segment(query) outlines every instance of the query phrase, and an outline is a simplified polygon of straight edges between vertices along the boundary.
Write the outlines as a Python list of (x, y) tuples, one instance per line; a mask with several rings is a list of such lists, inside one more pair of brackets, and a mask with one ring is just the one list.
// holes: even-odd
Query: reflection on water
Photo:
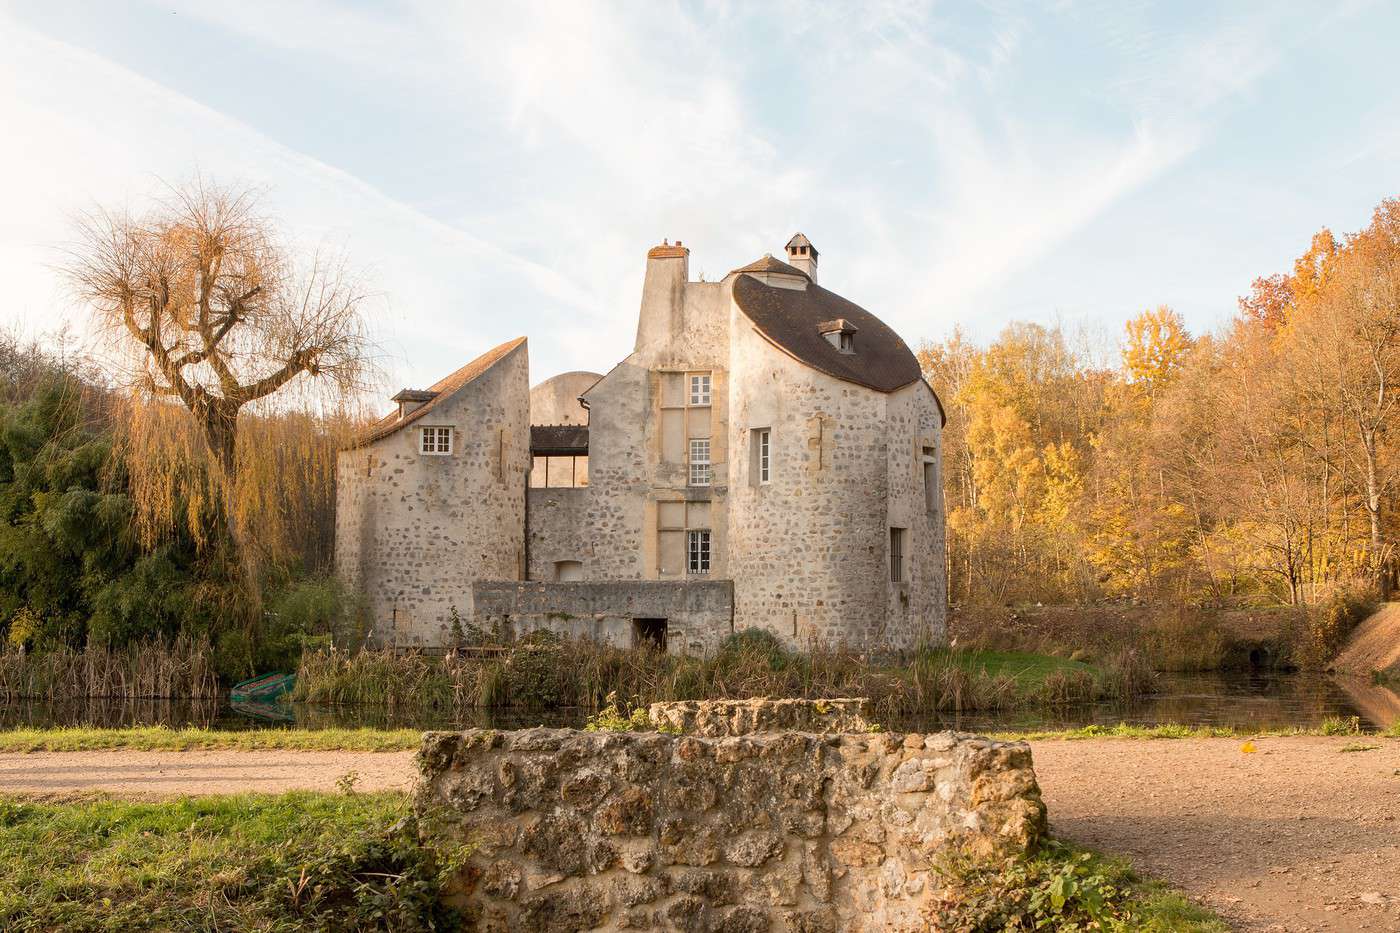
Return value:
[(1208, 673), (1160, 675), (1158, 693), (1129, 703), (1109, 702), (1077, 705), (1056, 710), (1041, 710), (940, 714), (897, 725), (924, 730), (951, 728), (969, 731), (1012, 731), (1077, 728), (1092, 724), (1219, 726), (1262, 730), (1318, 727), (1325, 719), (1358, 717), (1364, 728), (1383, 729), (1400, 719), (1400, 694), (1350, 678), (1335, 678), (1319, 674), (1291, 674), (1252, 672), (1214, 672)]
[[(1075, 728), (1091, 724), (1168, 724), (1231, 726), (1247, 730), (1316, 726), (1329, 717), (1357, 717), (1369, 728), (1385, 728), (1400, 719), (1400, 694), (1362, 681), (1301, 674), (1212, 673), (1162, 675), (1159, 693), (1128, 704), (1106, 703), (1075, 705), (1051, 711), (1039, 710), (932, 714), (885, 725), (900, 730), (932, 731), (949, 728), (980, 732)], [(509, 729), (535, 725), (580, 727), (587, 715), (581, 710), (527, 711), (472, 711), (457, 717), (448, 712), (405, 713), (370, 707), (331, 707), (302, 704), (277, 705), (155, 700), (127, 701), (92, 699), (71, 703), (17, 703), (0, 706), (0, 727), (72, 725), (111, 727), (157, 724), (214, 728), (317, 728), (366, 726), (380, 728), (450, 729), (475, 727)]]

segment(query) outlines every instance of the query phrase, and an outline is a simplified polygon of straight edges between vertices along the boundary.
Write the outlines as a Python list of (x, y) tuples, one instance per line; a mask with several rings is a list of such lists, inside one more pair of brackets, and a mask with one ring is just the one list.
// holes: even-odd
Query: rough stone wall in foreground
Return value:
[(956, 846), (982, 854), (1024, 850), (1042, 835), (1046, 821), (1027, 746), (949, 733), (928, 735), (775, 733), (713, 739), (657, 733), (593, 733), (535, 728), (517, 732), (428, 733), (420, 752), (419, 811), (475, 848), (452, 894), (485, 931), (659, 930), (708, 931), (829, 931), (924, 930), (938, 879), (930, 870), (940, 854)]
[(764, 698), (743, 700), (697, 700), (660, 702), (649, 705), (648, 718), (653, 726), (663, 731), (714, 738), (767, 732), (794, 731), (825, 734), (846, 733), (867, 733), (873, 730), (863, 714), (868, 701), (862, 698), (840, 698), (821, 700)]

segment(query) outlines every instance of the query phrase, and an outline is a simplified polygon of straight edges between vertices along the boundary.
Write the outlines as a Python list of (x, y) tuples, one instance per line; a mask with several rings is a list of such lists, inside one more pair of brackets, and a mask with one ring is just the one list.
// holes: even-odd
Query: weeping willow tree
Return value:
[(251, 189), (219, 186), (197, 178), (141, 212), (97, 210), (83, 217), (65, 269), (79, 298), (92, 309), (103, 351), (124, 390), (117, 425), (117, 451), (135, 507), (134, 525), (148, 547), (176, 530), (186, 530), (203, 546), (231, 542), (245, 568), (307, 555), (324, 556), (336, 450), (356, 420), (353, 414), (374, 369), (364, 313), (367, 295), (342, 258), (319, 250), (302, 257), (281, 237)]

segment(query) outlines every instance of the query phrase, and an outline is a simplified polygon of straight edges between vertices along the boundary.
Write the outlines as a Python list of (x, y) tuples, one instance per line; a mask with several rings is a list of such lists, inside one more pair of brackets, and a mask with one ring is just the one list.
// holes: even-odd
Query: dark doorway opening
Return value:
[(667, 645), (667, 620), (663, 618), (635, 618), (633, 622), (633, 641), (634, 647), (646, 647), (665, 652)]

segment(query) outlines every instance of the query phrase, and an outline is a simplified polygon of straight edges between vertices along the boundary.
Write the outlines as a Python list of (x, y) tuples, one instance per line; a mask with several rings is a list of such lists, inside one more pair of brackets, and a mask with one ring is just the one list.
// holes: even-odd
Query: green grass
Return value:
[[(1317, 727), (1293, 727), (1261, 730), (1222, 726), (1191, 726), (1172, 724), (1141, 726), (1120, 723), (1114, 726), (1092, 725), (1074, 729), (1026, 731), (989, 732), (990, 737), (1012, 741), (1080, 740), (1109, 738), (1150, 740), (1163, 739), (1189, 739), (1271, 737), (1320, 736), (1328, 737), (1363, 734), (1359, 730), (1355, 731), (1337, 732), (1327, 721)], [(1385, 731), (1376, 734), (1383, 737), (1400, 738), (1400, 722)]]
[[(65, 803), (43, 803), (0, 797), (0, 929), (21, 931), (232, 930), (252, 931), (456, 929), (455, 919), (439, 904), (444, 879), (459, 868), (467, 853), (461, 846), (419, 844), (407, 797), (401, 794), (292, 794), (180, 798), (160, 803), (133, 803), (104, 798)], [(978, 929), (1088, 929), (1220, 933), (1223, 924), (1170, 889), (1136, 875), (1126, 863), (1051, 841), (1036, 856), (997, 863), (957, 863), (951, 877), (963, 898), (947, 908), (962, 918), (1019, 918), (1021, 926), (974, 926)]]
[(460, 852), (418, 846), (407, 797), (401, 794), (294, 794), (180, 798), (160, 803), (131, 803), (102, 798), (72, 803), (39, 803), (0, 797), (0, 930), (184, 930), (429, 929), (428, 923), (449, 921), (438, 901), (441, 874), (460, 863)]
[(950, 663), (970, 673), (980, 673), (992, 676), (1009, 676), (1025, 688), (1035, 688), (1044, 682), (1052, 673), (1082, 673), (1093, 675), (1098, 670), (1089, 664), (1048, 655), (1017, 651), (951, 651), (944, 649), (930, 653), (944, 658)]
[[(267, 729), (245, 730), (175, 729), (158, 726), (121, 729), (98, 729), (82, 727), (29, 728), (0, 731), (0, 752), (85, 751), (112, 749), (181, 751), (205, 749), (393, 752), (418, 749), (423, 731), (410, 729)], [(1228, 727), (1172, 725), (1138, 726), (1121, 723), (1113, 726), (1091, 725), (1075, 729), (992, 732), (990, 737), (1011, 741), (1114, 739), (1145, 740), (1354, 735), (1351, 731), (1339, 734), (1328, 724), (1315, 728), (1295, 728), (1262, 730)], [(1377, 737), (1400, 738), (1400, 721)]]
[(231, 749), (247, 751), (270, 749), (317, 751), (335, 750), (381, 752), (417, 749), (422, 734), (421, 730), (402, 729), (386, 730), (368, 728), (215, 730), (199, 728), (174, 729), (160, 726), (118, 729), (102, 729), (81, 727), (27, 728), (0, 731), (0, 752), (87, 751), (107, 749), (160, 750)]
[(950, 856), (937, 866), (950, 895), (938, 901), (936, 921), (938, 929), (1014, 931), (1044, 929), (1063, 931), (1114, 931), (1120, 933), (1225, 933), (1229, 928), (1219, 917), (1195, 905), (1161, 883), (1137, 875), (1125, 861), (1050, 839), (1034, 855), (987, 861)]

